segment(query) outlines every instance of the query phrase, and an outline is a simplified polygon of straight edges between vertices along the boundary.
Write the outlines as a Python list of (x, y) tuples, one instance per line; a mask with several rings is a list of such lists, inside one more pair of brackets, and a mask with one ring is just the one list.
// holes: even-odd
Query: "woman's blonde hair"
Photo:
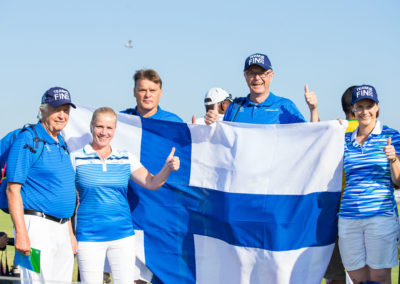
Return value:
[(91, 128), (93, 127), (95, 122), (96, 122), (99, 115), (104, 114), (110, 114), (115, 117), (115, 125), (117, 122), (117, 115), (113, 109), (109, 107), (100, 107), (95, 110), (92, 116), (92, 118), (90, 124)]

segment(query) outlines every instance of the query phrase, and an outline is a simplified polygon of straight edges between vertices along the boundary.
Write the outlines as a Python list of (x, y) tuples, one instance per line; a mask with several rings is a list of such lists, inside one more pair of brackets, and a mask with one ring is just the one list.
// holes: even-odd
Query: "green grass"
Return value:
[[(6, 232), (9, 237), (13, 237), (13, 231), (12, 222), (9, 214), (7, 214), (0, 210), (0, 231)], [(14, 247), (12, 246), (8, 246), (7, 249), (8, 264), (9, 264), (13, 263), (14, 255)], [(399, 266), (398, 266), (392, 269), (392, 283), (399, 284), (398, 281)], [(77, 265), (75, 260), (73, 279), (73, 281), (77, 281)], [(321, 283), (325, 284), (325, 280), (324, 279)]]
[[(14, 234), (13, 233), (13, 228), (11, 219), (9, 215), (0, 210), (0, 232), (4, 232), (9, 236), (7, 237), (12, 238)], [(7, 251), (6, 249), (8, 262), (9, 265), (13, 263), (14, 255), (14, 247), (12, 246), (7, 246)], [(3, 262), (5, 262), (5, 256), (3, 259)]]
[[(10, 215), (5, 213), (1, 210), (0, 211), (0, 232), (6, 232), (9, 238), (14, 237), (13, 227)], [(15, 252), (14, 246), (7, 246), (7, 255), (9, 267), (13, 262), (14, 258), (14, 250)], [(77, 281), (77, 265), (75, 260), (74, 266), (73, 281)], [(5, 261), (4, 259), (3, 262)]]

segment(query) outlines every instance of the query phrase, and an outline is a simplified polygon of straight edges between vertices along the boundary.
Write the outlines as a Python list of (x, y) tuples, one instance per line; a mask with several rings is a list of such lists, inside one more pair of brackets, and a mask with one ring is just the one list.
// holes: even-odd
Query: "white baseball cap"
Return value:
[(232, 101), (232, 98), (230, 94), (223, 89), (221, 88), (216, 87), (214, 88), (210, 88), (205, 95), (204, 104), (206, 105), (210, 105), (218, 103), (224, 101), (228, 99)]

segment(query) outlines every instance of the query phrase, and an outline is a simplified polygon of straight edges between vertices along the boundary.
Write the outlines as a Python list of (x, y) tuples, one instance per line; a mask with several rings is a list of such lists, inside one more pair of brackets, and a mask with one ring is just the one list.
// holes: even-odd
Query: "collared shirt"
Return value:
[(78, 241), (110, 241), (134, 235), (132, 221), (127, 196), (128, 183), (133, 172), (143, 166), (134, 155), (126, 151), (112, 150), (112, 153), (104, 160), (100, 158), (96, 151), (88, 144), (82, 149), (71, 154), (71, 160), (76, 172), (76, 187), (79, 193), (80, 203), (77, 213), (77, 221), (76, 236)]
[[(347, 133), (351, 133), (357, 128), (359, 124), (357, 119), (348, 119), (348, 127), (347, 127), (345, 132)], [(344, 169), (343, 168), (342, 181), (342, 194), (344, 191), (346, 181)]]
[[(178, 116), (170, 112), (163, 110), (159, 105), (158, 108), (157, 112), (153, 115), (149, 117), (145, 117), (148, 118), (162, 120), (166, 121), (179, 122), (183, 122), (183, 120)], [(137, 107), (133, 108), (129, 108), (125, 110), (122, 110), (121, 113), (124, 113), (133, 115), (137, 115), (141, 117), (144, 117), (137, 111)]]
[(304, 118), (293, 102), (289, 99), (277, 96), (270, 92), (266, 100), (258, 104), (256, 104), (249, 99), (250, 95), (246, 97), (236, 98), (233, 103), (230, 104), (224, 116), (224, 121), (229, 121), (250, 123), (257, 124), (281, 124), (305, 122)]
[(6, 165), (9, 153), (12, 145), (15, 139), (18, 135), (20, 133), (21, 129), (15, 129), (4, 136), (0, 141), (0, 163), (2, 179), (0, 183), (0, 208), (4, 209), (8, 209), (8, 202), (7, 198), (6, 193), (7, 182), (5, 168), (6, 170)]
[(339, 216), (345, 218), (365, 218), (379, 215), (382, 216), (391, 216), (397, 213), (397, 206), (394, 197), (394, 186), (391, 177), (390, 163), (385, 154), (383, 149), (387, 144), (388, 137), (392, 138), (391, 144), (395, 147), (396, 155), (400, 155), (400, 137), (399, 132), (384, 125), (377, 121), (374, 129), (362, 145), (358, 144), (356, 140), (357, 136), (358, 128), (353, 133), (346, 133), (345, 140), (344, 168), (346, 176), (346, 184), (341, 203), (339, 212)]
[(29, 145), (35, 150), (33, 135), (30, 131), (25, 131), (19, 134), (12, 146), (9, 155), (7, 163), (7, 181), (22, 184), (21, 193), (24, 209), (33, 209), (58, 218), (67, 218), (72, 216), (75, 208), (76, 200), (75, 186), (74, 182), (75, 176), (68, 152), (61, 135), (58, 135), (58, 142), (54, 140), (39, 122), (34, 127), (38, 136), (47, 142), (39, 150), (43, 150), (37, 161), (34, 161), (33, 154), (25, 145)]

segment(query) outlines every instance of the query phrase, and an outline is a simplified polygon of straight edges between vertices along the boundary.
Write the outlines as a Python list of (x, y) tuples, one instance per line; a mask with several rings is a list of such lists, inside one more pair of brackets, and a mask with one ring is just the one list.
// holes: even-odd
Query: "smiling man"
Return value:
[[(250, 92), (247, 97), (236, 98), (229, 106), (224, 117), (224, 121), (230, 121), (260, 124), (281, 124), (301, 122), (305, 122), (304, 118), (293, 102), (289, 99), (277, 96), (270, 91), (270, 87), (274, 74), (271, 63), (267, 56), (260, 53), (256, 53), (246, 58), (244, 69), (244, 76)], [(319, 117), (317, 109), (317, 99), (315, 93), (308, 90), (307, 84), (305, 87), (305, 99), (310, 110), (311, 117), (310, 121), (314, 122), (319, 121)], [(217, 114), (213, 109), (207, 112), (205, 119), (206, 124), (214, 123), (218, 118)]]
[(77, 247), (71, 224), (71, 218), (74, 212), (76, 203), (75, 176), (67, 147), (60, 133), (67, 124), (69, 119), (70, 107), (76, 108), (71, 101), (69, 90), (55, 86), (46, 91), (42, 98), (39, 116), (39, 121), (31, 130), (23, 131), (17, 136), (11, 148), (7, 163), (7, 194), (10, 214), (15, 227), (15, 242), (16, 258), (20, 260), (18, 264), (27, 263), (29, 254), (40, 258), (39, 266), (32, 271), (25, 266), (21, 267), (21, 283), (46, 283), (51, 282), (70, 283), (72, 279), (74, 257)]
[[(143, 69), (136, 71), (133, 77), (135, 86), (133, 90), (137, 105), (135, 108), (129, 108), (120, 112), (123, 113), (140, 116), (141, 117), (176, 122), (184, 122), (181, 118), (173, 113), (164, 110), (159, 106), (159, 102), (162, 96), (162, 80), (158, 73), (152, 69)], [(135, 186), (133, 181), (129, 181), (129, 186), (128, 195), (135, 191)], [(105, 270), (106, 274), (110, 272), (108, 261), (106, 259)], [(141, 280), (137, 280), (135, 284), (147, 283)]]
[(149, 69), (143, 69), (136, 72), (133, 78), (135, 83), (134, 92), (134, 96), (136, 100), (137, 106), (134, 108), (129, 108), (120, 112), (124, 113), (149, 118), (162, 120), (178, 122), (184, 122), (181, 118), (174, 114), (170, 112), (164, 110), (159, 106), (159, 102), (161, 98), (162, 94), (162, 81), (159, 75), (155, 70)]

